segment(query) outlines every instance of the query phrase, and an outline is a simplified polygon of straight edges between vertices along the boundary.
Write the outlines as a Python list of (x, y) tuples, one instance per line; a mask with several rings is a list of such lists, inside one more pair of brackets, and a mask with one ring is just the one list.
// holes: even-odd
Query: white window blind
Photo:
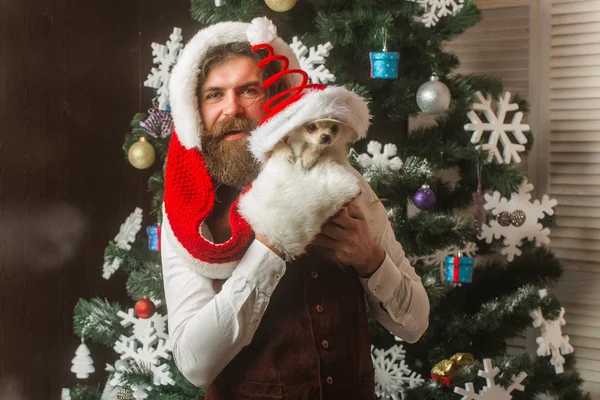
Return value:
[(549, 99), (550, 175), (549, 182), (551, 195), (558, 200), (557, 215), (557, 226), (552, 230), (551, 247), (563, 263), (565, 273), (556, 290), (565, 307), (567, 324), (562, 331), (569, 335), (576, 352), (577, 366), (582, 376), (586, 381), (585, 388), (594, 394), (594, 398), (600, 398), (600, 0), (583, 1), (565, 0), (552, 0), (549, 9), (549, 82), (547, 93)]

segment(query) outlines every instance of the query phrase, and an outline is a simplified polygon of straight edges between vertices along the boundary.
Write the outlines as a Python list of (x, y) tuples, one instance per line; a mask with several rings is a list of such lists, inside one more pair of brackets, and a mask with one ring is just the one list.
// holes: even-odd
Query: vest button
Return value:
[(315, 308), (316, 312), (321, 313), (324, 311), (323, 307), (321, 305), (317, 305)]
[(311, 274), (310, 274), (313, 279), (319, 278), (318, 277), (318, 273), (316, 271), (312, 271)]
[(329, 375), (326, 379), (326, 383), (329, 385), (332, 385), (333, 383), (333, 378), (330, 376)]
[(325, 350), (326, 349), (329, 347), (329, 344), (327, 340), (323, 340), (322, 342), (322, 346)]

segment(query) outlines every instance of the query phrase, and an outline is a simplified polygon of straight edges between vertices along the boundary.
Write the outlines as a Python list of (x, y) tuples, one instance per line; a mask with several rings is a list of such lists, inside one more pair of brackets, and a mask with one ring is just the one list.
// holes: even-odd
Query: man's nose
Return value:
[(245, 108), (243, 107), (242, 100), (240, 97), (234, 94), (228, 94), (225, 100), (224, 109), (224, 114), (231, 117), (240, 115), (244, 113)]

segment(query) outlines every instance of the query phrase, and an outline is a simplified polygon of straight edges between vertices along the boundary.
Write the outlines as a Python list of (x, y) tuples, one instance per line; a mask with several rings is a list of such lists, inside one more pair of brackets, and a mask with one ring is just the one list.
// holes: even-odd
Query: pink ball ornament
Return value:
[(436, 196), (433, 190), (432, 191), (428, 185), (423, 185), (416, 193), (413, 198), (413, 203), (414, 201), (415, 206), (421, 210), (425, 210), (431, 208), (436, 202)]

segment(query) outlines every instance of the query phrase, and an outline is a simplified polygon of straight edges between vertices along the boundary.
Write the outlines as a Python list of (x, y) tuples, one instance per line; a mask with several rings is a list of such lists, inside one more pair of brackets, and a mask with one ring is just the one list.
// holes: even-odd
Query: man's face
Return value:
[(255, 178), (259, 171), (259, 165), (249, 151), (247, 141), (248, 135), (258, 124), (264, 113), (263, 108), (265, 101), (265, 92), (261, 85), (260, 71), (255, 60), (250, 57), (241, 56), (218, 65), (212, 68), (206, 77), (199, 93), (200, 109), (205, 131), (202, 137), (202, 152), (205, 158), (207, 168), (212, 177), (219, 183), (237, 187), (241, 189), (249, 185)]

